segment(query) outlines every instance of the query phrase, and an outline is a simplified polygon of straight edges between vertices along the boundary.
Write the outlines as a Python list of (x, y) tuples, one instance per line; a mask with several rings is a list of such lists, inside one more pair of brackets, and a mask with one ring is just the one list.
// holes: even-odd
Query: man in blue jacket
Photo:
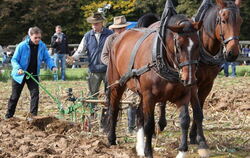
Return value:
[(38, 81), (38, 76), (40, 72), (40, 68), (42, 61), (45, 61), (48, 66), (53, 72), (58, 71), (54, 63), (50, 57), (48, 53), (46, 45), (41, 41), (41, 35), (42, 31), (37, 27), (33, 27), (29, 29), (29, 36), (17, 46), (14, 54), (11, 60), (12, 68), (12, 93), (9, 100), (8, 105), (7, 114), (6, 112), (5, 118), (9, 118), (13, 117), (15, 112), (16, 106), (20, 96), (25, 83), (26, 83), (31, 95), (30, 112), (32, 116), (36, 116), (38, 112), (39, 92), (39, 88), (38, 84), (31, 79), (32, 78), (28, 79), (25, 77), (24, 70), (34, 75)]
[[(96, 94), (99, 90), (102, 80), (104, 83), (106, 88), (106, 74), (107, 66), (101, 62), (101, 55), (103, 47), (107, 37), (113, 33), (112, 31), (102, 26), (105, 19), (102, 15), (101, 13), (95, 13), (91, 16), (87, 18), (87, 22), (91, 24), (92, 26), (92, 30), (91, 30), (85, 34), (77, 50), (72, 57), (76, 60), (78, 60), (81, 54), (82, 54), (86, 53), (88, 57), (88, 63), (89, 63), (88, 67), (89, 69), (88, 84), (90, 92), (93, 97), (95, 97), (99, 94)], [(90, 105), (94, 108), (95, 104)]]

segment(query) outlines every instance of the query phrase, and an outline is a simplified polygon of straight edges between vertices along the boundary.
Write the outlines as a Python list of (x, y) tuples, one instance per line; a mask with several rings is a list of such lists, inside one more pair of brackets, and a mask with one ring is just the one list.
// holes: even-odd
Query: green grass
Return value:
[[(70, 81), (81, 80), (86, 80), (87, 72), (88, 71), (87, 68), (78, 68), (76, 69), (66, 69), (66, 80)], [(53, 73), (49, 70), (41, 70), (41, 72), (40, 79), (43, 80), (53, 80)], [(59, 73), (59, 80), (61, 77), (61, 73), (59, 70), (58, 75)]]
[[(239, 76), (250, 76), (250, 65), (237, 65), (236, 68), (236, 75)], [(219, 76), (224, 76), (224, 74), (223, 69), (219, 74)], [(231, 65), (229, 68), (229, 74), (233, 73), (232, 72)]]
[[(86, 80), (87, 72), (88, 72), (87, 68), (78, 68), (76, 69), (66, 69), (66, 80), (71, 81), (82, 80)], [(53, 80), (53, 73), (49, 70), (45, 70), (41, 69), (40, 78), (40, 80)], [(11, 76), (10, 73), (11, 75), (11, 70), (9, 69), (5, 69), (4, 71), (0, 73), (0, 81), (6, 82), (6, 81), (10, 80)], [(59, 76), (59, 80), (61, 77), (60, 72), (58, 72)]]
[[(67, 68), (66, 71), (66, 80), (71, 81), (86, 80), (87, 75), (88, 71), (88, 69), (86, 68), (81, 68), (73, 69)], [(250, 76), (250, 65), (246, 66), (246, 65), (244, 66), (236, 66), (236, 72), (237, 76)], [(46, 70), (41, 69), (40, 79), (43, 80), (53, 80), (53, 75), (51, 71), (49, 70), (44, 71)], [(0, 73), (0, 81), (6, 82), (7, 81), (11, 78), (10, 73), (11, 71), (8, 69), (4, 69), (6, 70), (2, 73)], [(218, 76), (220, 77), (224, 76), (224, 72), (222, 71), (221, 71)], [(231, 73), (231, 66), (229, 69), (229, 73)], [(60, 76), (60, 72), (58, 72), (59, 74), (59, 79), (61, 78)]]

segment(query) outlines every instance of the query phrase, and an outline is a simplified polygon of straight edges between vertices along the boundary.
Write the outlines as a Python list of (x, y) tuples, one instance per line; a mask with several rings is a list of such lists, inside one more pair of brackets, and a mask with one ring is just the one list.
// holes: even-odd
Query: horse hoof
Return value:
[(198, 149), (198, 153), (201, 158), (208, 158), (209, 156), (209, 150), (207, 149)]
[(190, 139), (190, 144), (198, 144), (196, 140), (194, 139)]
[(145, 155), (144, 152), (144, 148), (143, 150), (136, 147), (137, 156), (142, 157), (146, 156)]
[(176, 158), (186, 158), (187, 156), (187, 152), (179, 151), (178, 156), (177, 154)]

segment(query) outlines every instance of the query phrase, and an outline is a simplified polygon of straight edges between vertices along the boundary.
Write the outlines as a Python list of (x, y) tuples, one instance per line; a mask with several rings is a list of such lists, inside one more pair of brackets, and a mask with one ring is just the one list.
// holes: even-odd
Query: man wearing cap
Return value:
[[(114, 34), (110, 35), (107, 39), (104, 45), (101, 57), (102, 62), (107, 65), (108, 65), (109, 61), (109, 55), (111, 54), (112, 48), (115, 42), (115, 39), (124, 31), (125, 31), (127, 26), (131, 24), (127, 22), (125, 16), (118, 16), (113, 18), (113, 24), (108, 27), (114, 31)], [(128, 109), (128, 132), (132, 134), (135, 128), (135, 121), (136, 107), (131, 105), (130, 105)], [(133, 96), (133, 99), (135, 99), (138, 97), (131, 91), (129, 91), (127, 92), (128, 96)]]
[[(86, 53), (88, 57), (88, 61), (89, 65), (88, 64), (89, 71), (88, 80), (88, 84), (90, 92), (93, 97), (96, 97), (100, 87), (101, 82), (103, 81), (106, 86), (106, 84), (105, 79), (107, 66), (100, 61), (101, 54), (106, 38), (113, 33), (112, 31), (102, 26), (105, 19), (102, 15), (101, 13), (95, 13), (88, 17), (86, 21), (92, 25), (92, 30), (88, 31), (84, 36), (82, 39), (80, 44), (77, 50), (72, 57), (73, 57), (74, 60), (79, 60), (80, 55)], [(91, 107), (94, 108), (96, 104), (91, 104)]]
[(117, 36), (124, 31), (125, 31), (127, 26), (131, 24), (127, 22), (125, 16), (116, 16), (118, 17), (114, 17), (113, 22), (113, 24), (109, 26), (109, 29), (112, 29), (114, 32), (114, 34), (110, 35), (107, 39), (103, 48), (102, 54), (101, 57), (102, 62), (106, 65), (108, 65), (109, 59), (109, 55), (111, 51), (113, 44)]

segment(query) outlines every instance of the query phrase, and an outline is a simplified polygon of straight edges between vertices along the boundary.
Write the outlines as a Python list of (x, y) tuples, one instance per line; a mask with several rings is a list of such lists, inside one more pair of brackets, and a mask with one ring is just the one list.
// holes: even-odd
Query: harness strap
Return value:
[(152, 68), (154, 64), (149, 64), (142, 67), (138, 69), (133, 69), (135, 58), (136, 55), (140, 46), (147, 37), (153, 33), (157, 31), (155, 30), (146, 30), (144, 29), (143, 31), (140, 29), (132, 29), (136, 31), (146, 32), (145, 33), (136, 43), (131, 53), (130, 57), (129, 66), (128, 64), (128, 69), (127, 73), (126, 73), (120, 78), (119, 83), (121, 86), (125, 84), (129, 79), (135, 76), (139, 76), (148, 71)]
[(185, 66), (194, 64), (198, 64), (198, 60), (190, 60), (192, 61), (183, 62), (179, 64), (180, 69), (181, 68)]
[(147, 37), (154, 32), (156, 32), (156, 30), (148, 30), (150, 31), (146, 31), (144, 35), (137, 41), (133, 49), (130, 57), (130, 61), (128, 67), (128, 71), (131, 71), (134, 65), (135, 57), (140, 46)]
[(137, 77), (151, 70), (151, 67), (152, 69), (155, 65), (154, 62), (153, 64), (149, 64), (142, 67), (138, 69), (132, 69), (132, 70), (127, 72), (127, 73), (120, 78), (119, 83), (121, 86), (125, 84), (129, 79), (133, 77)]

